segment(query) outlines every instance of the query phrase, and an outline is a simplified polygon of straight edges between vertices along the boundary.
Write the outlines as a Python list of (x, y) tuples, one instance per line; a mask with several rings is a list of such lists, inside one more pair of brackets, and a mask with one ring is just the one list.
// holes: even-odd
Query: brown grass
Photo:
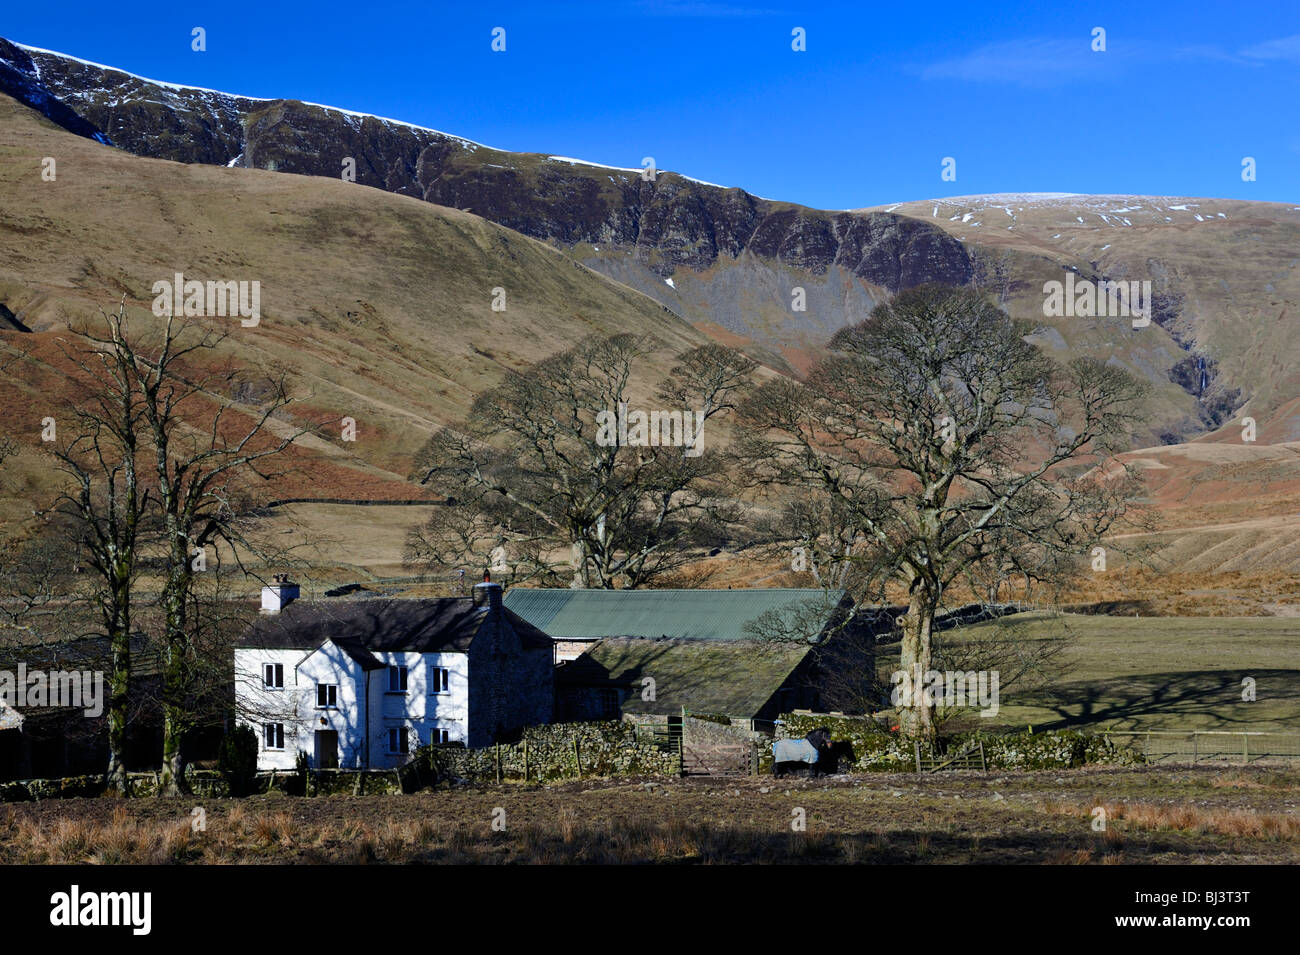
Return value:
[(1100, 805), (1105, 811), (1108, 825), (1104, 835), (1111, 836), (1110, 823), (1123, 820), (1138, 828), (1156, 831), (1169, 830), (1204, 833), (1256, 839), (1300, 840), (1300, 817), (1280, 812), (1257, 812), (1218, 808), (1203, 809), (1192, 805), (1171, 805), (1136, 802), (1109, 802), (1097, 800), (1085, 807), (1047, 800), (1042, 804), (1045, 811), (1056, 814), (1091, 817), (1093, 808)]
[[(165, 800), (48, 800), (0, 807), (0, 864), (247, 864), (681, 863), (715, 865), (750, 863), (859, 864), (931, 863), (1096, 864), (1205, 861), (1300, 862), (1300, 822), (1288, 811), (1300, 793), (1300, 776), (1294, 771), (1243, 768), (1232, 772), (1158, 768), (980, 774), (884, 775), (797, 782), (775, 788), (770, 778), (710, 779), (661, 780), (653, 793), (628, 780), (591, 780), (544, 786), (460, 787), (405, 796), (266, 797), (208, 801), (204, 831), (191, 829), (190, 804)], [(1104, 805), (1110, 821), (1104, 834), (1089, 830), (1093, 806)], [(807, 832), (789, 828), (795, 807), (806, 812)], [(496, 808), (506, 809), (506, 831), (491, 829)]]

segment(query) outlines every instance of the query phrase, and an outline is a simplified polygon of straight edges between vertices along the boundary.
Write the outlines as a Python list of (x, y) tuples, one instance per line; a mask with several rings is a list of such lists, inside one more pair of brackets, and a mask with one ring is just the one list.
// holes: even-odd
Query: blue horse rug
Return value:
[(817, 749), (805, 739), (787, 739), (774, 741), (773, 748), (774, 761), (779, 762), (801, 762), (812, 764), (818, 762), (819, 754)]

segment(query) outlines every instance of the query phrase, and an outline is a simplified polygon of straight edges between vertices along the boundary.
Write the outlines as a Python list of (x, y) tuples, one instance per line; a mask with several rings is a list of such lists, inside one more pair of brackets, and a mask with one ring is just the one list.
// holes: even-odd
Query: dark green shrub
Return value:
[(291, 795), (306, 796), (309, 792), (308, 784), (311, 767), (310, 757), (305, 751), (299, 750), (296, 757), (296, 777), (290, 792)]
[(252, 792), (256, 771), (258, 748), (258, 739), (253, 730), (245, 724), (239, 724), (223, 738), (218, 752), (217, 769), (226, 781), (232, 796), (246, 796)]

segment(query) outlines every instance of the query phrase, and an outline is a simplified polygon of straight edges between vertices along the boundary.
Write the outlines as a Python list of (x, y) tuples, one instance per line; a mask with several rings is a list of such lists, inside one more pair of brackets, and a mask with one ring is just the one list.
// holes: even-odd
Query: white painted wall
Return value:
[[(366, 769), (366, 674), (360, 665), (329, 640), (298, 665), (299, 704), (298, 747), (308, 753), (312, 766), (319, 766), (316, 744), (316, 732), (327, 730), (338, 732), (338, 767), (342, 769)], [(317, 706), (317, 687), (319, 683), (338, 684), (337, 707), (323, 708)]]
[[(236, 648), (235, 653), (235, 683), (237, 719), (251, 727), (257, 736), (259, 744), (258, 770), (294, 769), (299, 742), (299, 690), (297, 682), (297, 667), (307, 654), (301, 650)], [(263, 687), (262, 667), (263, 663), (281, 663), (284, 669), (284, 690), (268, 690)], [(266, 749), (263, 726), (267, 722), (284, 723), (284, 749), (279, 751)]]
[[(469, 678), (467, 656), (463, 653), (372, 652), (386, 668), (372, 672), (371, 768), (390, 768), (402, 765), (410, 757), (388, 753), (388, 728), (403, 727), (407, 730), (409, 752), (430, 742), (432, 729), (436, 727), (448, 730), (449, 741), (465, 741), (467, 737), (468, 695)], [(387, 666), (404, 665), (408, 667), (408, 691), (404, 694), (389, 692), (389, 674)], [(432, 693), (430, 676), (433, 666), (449, 669), (447, 693)]]
[[(451, 742), (468, 739), (468, 659), (464, 653), (373, 653), (385, 667), (367, 672), (329, 640), (315, 651), (239, 648), (235, 650), (235, 676), (238, 719), (252, 727), (259, 740), (258, 770), (295, 769), (298, 750), (305, 751), (316, 765), (316, 731), (333, 730), (339, 733), (339, 768), (393, 768), (404, 764), (417, 747), (429, 743), (433, 727), (447, 728)], [(263, 687), (262, 664), (281, 663), (284, 667), (284, 690), (269, 690)], [(269, 722), (284, 723), (284, 750), (267, 750), (262, 724)], [(409, 734), (408, 755), (388, 753), (388, 728), (405, 727)], [(408, 666), (408, 688), (406, 694), (390, 693), (388, 665)], [(317, 682), (338, 684), (337, 708), (317, 708)], [(430, 667), (443, 667), (450, 670), (447, 693), (431, 693)]]

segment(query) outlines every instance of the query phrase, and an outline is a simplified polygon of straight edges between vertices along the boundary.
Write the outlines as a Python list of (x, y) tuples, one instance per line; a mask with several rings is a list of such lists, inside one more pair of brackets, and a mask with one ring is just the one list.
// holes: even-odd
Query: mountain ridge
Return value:
[[(771, 264), (822, 277), (835, 266), (861, 287), (853, 298), (868, 309), (887, 294), (928, 280), (965, 284), (972, 273), (966, 250), (936, 227), (888, 214), (825, 211), (758, 197), (736, 187), (722, 187), (664, 170), (648, 181), (639, 172), (537, 153), (507, 152), (427, 127), (289, 99), (259, 99), (150, 80), (106, 66), (0, 39), (0, 90), (32, 106), (59, 102), (75, 115), (80, 136), (89, 129), (117, 147), (141, 155), (193, 163), (236, 165), (339, 178), (343, 159), (355, 159), (357, 183), (472, 212), (529, 236), (565, 246), (617, 247), (633, 256), (644, 275), (671, 278), (678, 269), (701, 271), (748, 251)], [(643, 288), (691, 321), (700, 319), (666, 288)], [(736, 317), (729, 327), (743, 334), (758, 332)], [(593, 251), (588, 265), (618, 271)]]
[[(140, 155), (208, 165), (231, 165), (339, 179), (342, 159), (354, 159), (357, 183), (471, 213), (562, 250), (577, 262), (649, 297), (705, 332), (760, 355), (774, 367), (798, 374), (837, 329), (860, 320), (897, 291), (928, 281), (980, 287), (1011, 312), (1039, 324), (1034, 340), (1059, 356), (1082, 353), (1120, 362), (1155, 384), (1148, 438), (1155, 444), (1210, 437), (1241, 412), (1281, 418), (1260, 428), (1281, 440), (1300, 439), (1300, 418), (1289, 399), (1300, 390), (1300, 347), (1288, 342), (1278, 323), (1300, 299), (1294, 251), (1300, 247), (1300, 215), (1285, 204), (1182, 197), (1099, 196), (1073, 193), (1007, 193), (900, 202), (854, 210), (818, 210), (663, 171), (647, 182), (639, 171), (540, 153), (509, 152), (416, 124), (292, 100), (248, 97), (156, 81), (73, 57), (0, 40), (0, 88), (70, 130)], [(1091, 280), (1151, 280), (1156, 304), (1153, 324), (1139, 336), (1100, 320), (1054, 319), (1043, 315), (1043, 285), (1069, 271)], [(1128, 209), (1134, 203), (1161, 207), (1158, 221)], [(1201, 210), (1216, 208), (1209, 224)]]

